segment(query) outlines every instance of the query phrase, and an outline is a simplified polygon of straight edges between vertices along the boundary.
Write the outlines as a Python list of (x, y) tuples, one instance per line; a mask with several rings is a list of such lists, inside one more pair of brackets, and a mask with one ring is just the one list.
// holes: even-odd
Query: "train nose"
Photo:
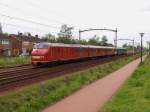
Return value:
[(48, 51), (47, 49), (35, 49), (32, 51), (32, 55), (46, 55)]

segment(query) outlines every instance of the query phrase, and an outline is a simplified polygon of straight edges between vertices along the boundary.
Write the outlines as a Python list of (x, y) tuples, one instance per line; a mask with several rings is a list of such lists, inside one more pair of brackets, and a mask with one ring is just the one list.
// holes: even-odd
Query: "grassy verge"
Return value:
[(0, 57), (0, 66), (4, 66), (13, 65), (26, 64), (30, 64), (31, 62), (31, 58), (29, 57)]
[(116, 96), (113, 97), (111, 101), (106, 104), (102, 110), (104, 111), (102, 112), (150, 112), (150, 56), (148, 56), (144, 63), (139, 66), (137, 70), (136, 70), (132, 76), (119, 91)]
[(56, 79), (46, 81), (41, 84), (37, 84), (27, 87), (20, 91), (6, 96), (1, 96), (0, 99), (0, 110), (3, 112), (37, 112), (49, 105), (51, 105), (69, 95), (77, 90), (78, 90), (86, 85), (87, 85), (98, 79), (99, 79), (116, 70), (134, 59), (133, 57), (127, 57), (129, 58), (121, 59), (120, 59), (111, 63), (103, 65), (84, 71), (76, 73), (73, 74), (73, 75), (58, 77), (60, 78), (54, 78)]

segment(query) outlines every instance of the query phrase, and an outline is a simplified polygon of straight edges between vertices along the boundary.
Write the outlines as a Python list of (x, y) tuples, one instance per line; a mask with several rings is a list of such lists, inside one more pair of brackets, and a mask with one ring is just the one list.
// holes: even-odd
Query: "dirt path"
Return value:
[[(45, 112), (98, 112), (103, 105), (112, 97), (112, 95), (116, 93), (116, 92), (120, 87), (132, 74), (140, 62), (140, 59), (138, 59), (128, 64), (122, 68), (99, 80), (98, 80), (95, 82), (76, 92), (68, 97), (67, 97), (61, 101), (50, 107), (49, 107), (42, 111)], [(145, 55), (144, 59), (146, 57)]]

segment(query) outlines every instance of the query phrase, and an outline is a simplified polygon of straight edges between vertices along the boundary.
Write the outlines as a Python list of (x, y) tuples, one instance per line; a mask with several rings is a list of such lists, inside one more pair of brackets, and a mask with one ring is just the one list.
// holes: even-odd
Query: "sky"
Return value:
[[(30, 32), (34, 35), (36, 34), (43, 35), (49, 32), (56, 35), (59, 31), (62, 24), (67, 24), (74, 27), (73, 33), (75, 38), (78, 38), (78, 29), (83, 30), (91, 28), (97, 28), (118, 29), (118, 39), (135, 39), (137, 45), (140, 41), (140, 37), (139, 33), (144, 32), (145, 34), (143, 38), (145, 47), (147, 41), (150, 41), (150, 1), (148, 0), (0, 0), (0, 21), (2, 24), (4, 32), (17, 33), (18, 31), (23, 32)], [(99, 36), (106, 35), (110, 43), (114, 43), (113, 42), (115, 36), (114, 32), (102, 31), (91, 31), (82, 33), (82, 39), (86, 39), (90, 38), (95, 34)], [(35, 24), (29, 22), (25, 22), (2, 16), (3, 15), (8, 15), (6, 16), (16, 17), (37, 22), (43, 25)], [(118, 41), (118, 46), (123, 44), (131, 41)], [(15, 25), (17, 26), (12, 26), (12, 24)], [(49, 26), (43, 26), (45, 25)]]

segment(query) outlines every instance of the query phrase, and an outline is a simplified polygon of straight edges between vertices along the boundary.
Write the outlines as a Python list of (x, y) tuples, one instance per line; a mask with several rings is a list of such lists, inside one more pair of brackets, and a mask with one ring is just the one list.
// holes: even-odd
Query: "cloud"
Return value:
[(146, 7), (148, 8), (143, 8), (139, 10), (142, 12), (150, 12), (150, 7)]

